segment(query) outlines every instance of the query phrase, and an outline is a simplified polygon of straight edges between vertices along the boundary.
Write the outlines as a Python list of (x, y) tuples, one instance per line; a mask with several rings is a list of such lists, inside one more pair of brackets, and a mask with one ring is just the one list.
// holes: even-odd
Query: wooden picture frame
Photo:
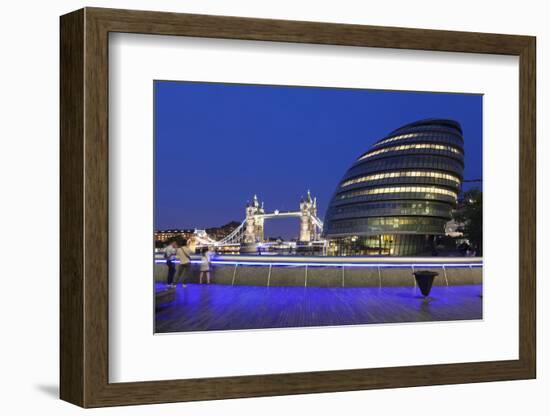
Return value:
[[(343, 391), (536, 378), (536, 294), (535, 255), (536, 251), (535, 50), (535, 37), (337, 24), (92, 8), (84, 8), (61, 17), (61, 93), (61, 146), (60, 345), (60, 395), (62, 399), (83, 407), (92, 407)], [(298, 373), (123, 383), (109, 383), (108, 372), (108, 130), (108, 34), (116, 32), (354, 46), (510, 55), (519, 56), (520, 74), (520, 139), (519, 148), (520, 160), (519, 359), (515, 360)]]

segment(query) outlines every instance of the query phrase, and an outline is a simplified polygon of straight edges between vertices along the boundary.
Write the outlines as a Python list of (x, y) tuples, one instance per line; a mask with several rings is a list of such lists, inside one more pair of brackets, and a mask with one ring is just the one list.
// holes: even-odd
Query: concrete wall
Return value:
[[(214, 265), (211, 274), (212, 283), (241, 285), (274, 286), (340, 287), (394, 287), (399, 286), (406, 287), (415, 285), (413, 270), (410, 266), (404, 267), (352, 267), (312, 266), (306, 267), (302, 265), (296, 266), (272, 266), (271, 272), (269, 266), (229, 265)], [(482, 267), (443, 267), (438, 266), (426, 268), (416, 268), (416, 270), (428, 270), (438, 272), (434, 285), (469, 285), (482, 283)], [(156, 282), (166, 282), (167, 268), (165, 264), (156, 264), (154, 268), (154, 277)], [(186, 279), (186, 283), (199, 283), (199, 265), (192, 265)]]

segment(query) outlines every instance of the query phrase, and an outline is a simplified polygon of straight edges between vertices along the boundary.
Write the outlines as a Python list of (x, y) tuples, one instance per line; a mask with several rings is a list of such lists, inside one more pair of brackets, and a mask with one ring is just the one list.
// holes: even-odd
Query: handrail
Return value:
[(378, 263), (399, 264), (404, 263), (408, 264), (419, 263), (444, 264), (453, 263), (482, 263), (482, 257), (414, 257), (368, 256), (299, 256), (241, 255), (217, 255), (214, 259), (218, 261), (237, 262), (262, 262), (317, 263), (324, 263), (367, 264)]
[[(298, 256), (279, 256), (257, 255), (253, 256), (243, 255), (215, 255), (212, 259), (212, 263), (220, 265), (226, 264), (231, 265), (246, 265), (301, 266), (305, 265), (312, 266), (339, 267), (439, 267), (480, 267), (484, 264), (482, 257), (386, 257), (379, 256), (365, 257)], [(200, 256), (191, 256), (192, 263), (200, 263)], [(164, 259), (156, 259), (155, 263), (165, 263)]]

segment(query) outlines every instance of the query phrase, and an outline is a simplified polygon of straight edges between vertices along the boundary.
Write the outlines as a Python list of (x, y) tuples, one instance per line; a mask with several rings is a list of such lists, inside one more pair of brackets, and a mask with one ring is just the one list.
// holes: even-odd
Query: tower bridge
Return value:
[(266, 212), (263, 202), (260, 202), (256, 194), (251, 202), (247, 203), (245, 210), (245, 217), (238, 227), (226, 237), (218, 241), (211, 239), (204, 230), (195, 230), (195, 237), (200, 245), (226, 246), (230, 245), (253, 244), (261, 243), (265, 242), (264, 231), (264, 221), (279, 218), (300, 218), (299, 233), (299, 242), (303, 243), (307, 243), (320, 240), (323, 227), (323, 223), (317, 215), (317, 203), (316, 198), (312, 198), (309, 189), (306, 197), (301, 199), (298, 210), (294, 211), (285, 211), (275, 210), (271, 212)]

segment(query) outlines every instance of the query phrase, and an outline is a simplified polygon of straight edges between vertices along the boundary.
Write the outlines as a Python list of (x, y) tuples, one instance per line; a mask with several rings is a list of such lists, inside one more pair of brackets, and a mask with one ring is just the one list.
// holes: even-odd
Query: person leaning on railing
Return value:
[(173, 260), (174, 262), (177, 246), (177, 242), (172, 240), (164, 249), (164, 256), (168, 270), (167, 279), (167, 284), (171, 287), (175, 287), (173, 282), (175, 273), (176, 273), (176, 269)]
[(176, 256), (180, 263), (177, 268), (175, 279), (176, 285), (181, 282), (181, 286), (184, 288), (186, 287), (185, 282), (186, 277), (188, 277), (191, 263), (191, 256), (193, 252), (190, 247), (192, 241), (188, 240), (183, 242), (183, 244), (177, 248), (176, 252)]

